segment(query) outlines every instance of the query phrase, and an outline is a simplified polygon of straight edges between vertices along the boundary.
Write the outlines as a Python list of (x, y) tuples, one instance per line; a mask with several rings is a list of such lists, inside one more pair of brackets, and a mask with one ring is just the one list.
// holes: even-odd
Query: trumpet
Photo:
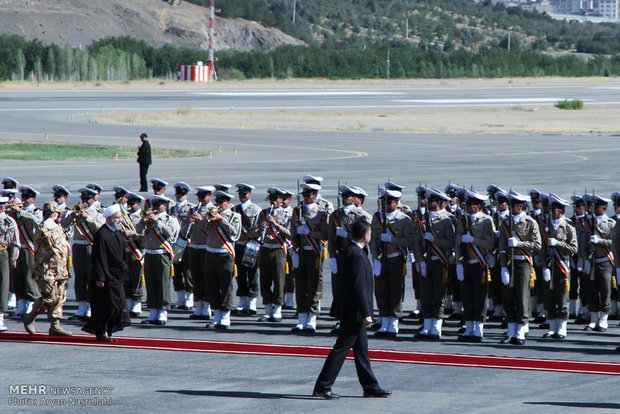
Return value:
[(141, 215), (144, 219), (148, 221), (148, 216), (151, 214), (157, 214), (157, 212), (153, 210), (149, 209), (150, 210), (141, 210)]
[[(204, 216), (207, 220), (207, 222), (209, 222), (213, 220), (217, 214), (221, 213), (224, 210), (220, 207), (213, 207), (204, 213), (204, 215)], [(202, 215), (203, 215), (202, 213), (198, 213)]]
[(72, 209), (74, 220), (78, 220), (83, 221), (83, 214), (86, 214), (86, 210), (87, 210), (89, 206), (85, 203), (79, 203), (75, 205), (74, 205)]

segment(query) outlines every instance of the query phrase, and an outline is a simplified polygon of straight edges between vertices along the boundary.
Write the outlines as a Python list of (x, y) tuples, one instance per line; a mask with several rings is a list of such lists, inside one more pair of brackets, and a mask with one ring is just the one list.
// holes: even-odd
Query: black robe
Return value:
[[(128, 277), (128, 269), (125, 259), (125, 244), (119, 232), (111, 230), (105, 223), (95, 234), (92, 251), (92, 269), (90, 281), (90, 289), (91, 317), (82, 329), (87, 332), (95, 334), (111, 333), (122, 330), (126, 326), (130, 326), (130, 317), (127, 309), (124, 288), (124, 284)], [(104, 287), (100, 288), (96, 286), (96, 281), (104, 281)]]

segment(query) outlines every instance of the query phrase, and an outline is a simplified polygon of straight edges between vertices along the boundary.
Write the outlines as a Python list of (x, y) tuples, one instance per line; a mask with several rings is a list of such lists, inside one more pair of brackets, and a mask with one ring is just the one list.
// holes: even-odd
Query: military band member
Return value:
[(264, 235), (260, 249), (259, 259), (260, 273), (260, 289), (265, 309), (265, 313), (258, 321), (280, 322), (282, 318), (282, 306), (284, 302), (284, 286), (286, 275), (288, 242), (290, 239), (292, 218), (283, 207), (284, 191), (276, 187), (271, 187), (267, 190), (270, 207), (261, 211), (258, 222), (258, 230)]
[[(142, 311), (143, 284), (144, 249), (140, 237), (137, 233), (129, 231), (125, 228), (122, 232), (123, 237), (126, 243), (125, 252), (127, 258), (128, 270), (128, 280), (125, 284), (125, 292), (127, 308), (131, 317), (136, 318), (140, 316)], [(135, 230), (142, 219), (142, 204), (145, 198), (135, 193), (128, 192), (124, 196), (126, 199), (126, 212)]]
[(61, 219), (67, 214), (69, 213), (70, 209), (66, 203), (68, 198), (71, 194), (64, 186), (57, 184), (52, 187), (53, 200), (58, 204), (58, 208), (62, 210)]
[(210, 304), (214, 312), (214, 318), (211, 324), (206, 326), (218, 329), (227, 329), (230, 325), (230, 315), (233, 304), (233, 279), (235, 272), (235, 249), (234, 244), (239, 238), (241, 231), (241, 217), (230, 208), (230, 201), (234, 196), (226, 192), (218, 190), (214, 192), (216, 209), (218, 210), (212, 213), (212, 217), (206, 227), (207, 243), (207, 266), (206, 270), (207, 292)]
[(325, 257), (325, 242), (328, 232), (328, 212), (317, 203), (318, 193), (321, 188), (319, 184), (311, 184), (301, 183), (300, 187), (302, 191), (303, 203), (294, 210), (292, 233), (293, 249), (291, 253), (292, 266), (296, 269), (296, 294), (298, 322), (292, 330), (298, 332), (314, 333), (316, 329), (316, 320), (320, 310), (320, 300), (322, 296), (322, 264)]
[[(576, 314), (575, 324), (585, 324), (589, 323), (590, 319), (588, 307), (588, 295), (589, 275), (584, 274), (584, 259), (588, 246), (582, 242), (589, 236), (588, 229), (586, 211), (586, 204), (582, 196), (577, 195), (573, 195), (571, 199), (573, 203), (574, 215), (571, 220), (576, 230), (578, 245), (578, 249), (571, 262), (570, 283), (570, 297), (569, 314)], [(579, 307), (577, 307), (577, 300), (579, 300)]]
[(502, 221), (500, 228), (500, 235), (498, 247), (500, 253), (501, 277), (503, 285), (503, 301), (508, 327), (508, 335), (500, 342), (516, 345), (524, 345), (526, 329), (530, 315), (530, 281), (533, 262), (533, 255), (541, 249), (541, 238), (539, 229), (536, 221), (525, 213), (529, 197), (511, 191), (508, 195), (511, 206), (511, 215)]
[(70, 277), (68, 266), (70, 250), (66, 234), (59, 223), (62, 210), (57, 203), (52, 201), (44, 204), (42, 213), (43, 223), (37, 230), (35, 237), (35, 267), (33, 276), (37, 283), (41, 296), (37, 298), (32, 310), (27, 314), (23, 316), (22, 321), (27, 332), (36, 334), (34, 321), (38, 315), (47, 312), (50, 324), (49, 334), (55, 336), (72, 336), (71, 332), (65, 330), (59, 325), (63, 315), (63, 306), (65, 302), (65, 294), (67, 281)]
[(208, 222), (208, 212), (216, 206), (212, 203), (213, 193), (217, 190), (212, 186), (202, 186), (195, 188), (197, 200), (200, 203), (192, 214), (189, 225), (191, 226), (189, 237), (190, 242), (185, 253), (189, 258), (190, 271), (192, 275), (193, 291), (195, 310), (189, 317), (190, 319), (203, 320), (210, 320), (211, 316), (211, 309), (207, 292), (207, 236), (205, 231), (205, 227)]
[(89, 188), (84, 187), (79, 189), (81, 202), (74, 207), (72, 212), (61, 219), (61, 225), (66, 229), (74, 226), (74, 232), (72, 250), (72, 260), (75, 279), (74, 284), (75, 296), (78, 303), (78, 311), (68, 319), (86, 321), (90, 315), (90, 308), (88, 290), (91, 271), (91, 260), (92, 246), (94, 235), (99, 228), (105, 221), (100, 210), (95, 203), (96, 191)]
[(381, 327), (375, 332), (375, 336), (397, 337), (399, 329), (399, 319), (402, 315), (402, 305), (404, 285), (404, 280), (406, 273), (406, 259), (414, 241), (413, 226), (410, 218), (405, 213), (398, 209), (398, 204), (402, 195), (400, 191), (380, 189), (381, 209), (373, 215), (372, 223), (373, 235), (370, 244), (370, 250), (373, 260), (373, 271), (376, 277), (375, 284), (375, 295), (381, 321)]
[(17, 299), (17, 306), (14, 312), (15, 316), (21, 317), (25, 314), (30, 312), (37, 296), (38, 290), (35, 281), (32, 276), (35, 264), (34, 259), (35, 249), (34, 236), (43, 219), (41, 210), (34, 205), (39, 192), (28, 186), (20, 186), (19, 190), (21, 194), (22, 202), (21, 208), (18, 204), (13, 205), (9, 211), (9, 215), (13, 217), (17, 223), (21, 243), (20, 256), (16, 267), (11, 274), (14, 292)]
[(234, 310), (254, 315), (257, 313), (256, 306), (257, 298), (259, 291), (258, 266), (248, 267), (243, 264), (243, 259), (248, 241), (257, 239), (259, 235), (257, 228), (261, 208), (251, 201), (252, 191), (255, 187), (251, 185), (243, 183), (236, 184), (239, 203), (232, 209), (241, 216), (241, 234), (239, 238), (235, 243), (235, 259), (237, 267), (238, 275), (236, 279), (237, 285), (237, 290), (235, 295), (239, 297), (239, 306)]
[[(319, 193), (317, 196), (316, 203), (326, 211), (329, 216), (334, 210), (333, 203), (326, 199)], [(320, 187), (322, 186), (323, 177), (317, 176), (307, 175), (303, 177), (303, 181), (307, 184), (314, 184)]]
[(145, 250), (144, 263), (144, 271), (147, 299), (147, 306), (150, 312), (146, 320), (142, 321), (142, 324), (165, 325), (167, 321), (167, 311), (170, 307), (170, 281), (172, 268), (173, 254), (172, 248), (179, 232), (179, 223), (175, 217), (167, 213), (168, 207), (172, 200), (162, 195), (155, 195), (150, 198), (151, 210), (146, 211), (144, 217), (136, 226), (136, 232), (142, 236), (142, 244)]
[(102, 195), (100, 194), (103, 192), (103, 188), (99, 185), (95, 183), (90, 183), (85, 186), (85, 187), (94, 190), (97, 194), (95, 197), (95, 203), (97, 208), (102, 209), (103, 209), (103, 207), (100, 200)]
[[(337, 264), (337, 259), (340, 251), (351, 243), (351, 230), (354, 223), (359, 220), (364, 220), (370, 225), (372, 221), (372, 216), (361, 208), (361, 202), (355, 200), (363, 200), (365, 192), (357, 187), (345, 185), (341, 185), (339, 191), (342, 202), (342, 206), (332, 213), (329, 219), (328, 238), (327, 248), (330, 260), (330, 266), (332, 277), (332, 297), (335, 298), (339, 282)], [(332, 333), (336, 334), (339, 328), (339, 323), (338, 321)], [(331, 311), (329, 316), (334, 316)], [(331, 309), (335, 308), (333, 303)]]
[(586, 326), (585, 330), (604, 332), (608, 327), (608, 317), (610, 309), (611, 280), (614, 263), (612, 240), (614, 233), (615, 221), (606, 214), (608, 204), (612, 200), (596, 195), (592, 195), (594, 217), (586, 222), (589, 230), (589, 237), (578, 242), (588, 246), (587, 255), (584, 259), (584, 271), (589, 276), (589, 297), (588, 301), (590, 316), (590, 323)]
[[(295, 274), (297, 272), (293, 270), (291, 259), (291, 249), (292, 243), (289, 238), (287, 245), (287, 255), (286, 259), (288, 264), (284, 287), (284, 302), (283, 309), (295, 309)], [(293, 207), (291, 206), (293, 193), (283, 188), (284, 194), (282, 207), (289, 218), (293, 218)]]
[(154, 178), (150, 180), (153, 192), (154, 195), (159, 196), (164, 195), (164, 194), (166, 190), (166, 186), (169, 184), (165, 181), (157, 178)]
[(570, 263), (571, 256), (577, 252), (577, 237), (575, 229), (568, 219), (564, 218), (564, 211), (569, 202), (552, 193), (549, 194), (550, 212), (551, 216), (544, 225), (547, 238), (541, 251), (543, 268), (541, 276), (546, 285), (544, 290), (546, 294), (545, 303), (549, 325), (549, 329), (542, 337), (564, 340), (567, 334), (568, 307), (569, 303)]
[(4, 189), (12, 189), (16, 190), (19, 186), (19, 182), (16, 180), (10, 177), (5, 177), (1, 182), (3, 190)]
[(0, 331), (7, 331), (4, 321), (5, 315), (8, 311), (9, 286), (10, 282), (10, 272), (16, 268), (21, 246), (17, 224), (14, 219), (7, 215), (5, 211), (5, 206), (8, 201), (8, 197), (0, 196)]
[(420, 262), (420, 268), (421, 278), (420, 282), (422, 307), (424, 322), (423, 328), (415, 338), (437, 340), (441, 338), (446, 289), (447, 268), (449, 257), (454, 247), (455, 233), (455, 217), (443, 208), (444, 204), (449, 201), (448, 196), (436, 189), (426, 189), (427, 211), (424, 221), (424, 233), (418, 243), (414, 243), (416, 262)]
[(487, 306), (489, 270), (488, 261), (488, 255), (495, 245), (495, 227), (491, 217), (484, 213), (484, 205), (489, 197), (467, 189), (465, 193), (466, 203), (466, 215), (457, 217), (457, 225), (458, 233), (457, 238), (461, 240), (456, 246), (456, 277), (460, 281), (461, 295), (463, 302), (463, 318), (465, 322), (465, 331), (458, 339), (459, 341), (472, 342), (481, 342), (482, 338)]
[(122, 186), (115, 186), (113, 187), (114, 195), (114, 199), (115, 201), (119, 201), (121, 205), (122, 206), (126, 207), (127, 198), (126, 194), (130, 192), (127, 189)]
[[(183, 253), (181, 258), (175, 258), (173, 265), (174, 269), (173, 288), (177, 295), (176, 308), (182, 310), (190, 310), (194, 307), (193, 288), (193, 279), (189, 265), (189, 255)], [(196, 205), (188, 201), (188, 195), (191, 188), (186, 182), (179, 182), (174, 185), (176, 203), (170, 208), (170, 214), (176, 217), (180, 227), (179, 238), (187, 239), (187, 232), (189, 225), (191, 213), (195, 210)]]

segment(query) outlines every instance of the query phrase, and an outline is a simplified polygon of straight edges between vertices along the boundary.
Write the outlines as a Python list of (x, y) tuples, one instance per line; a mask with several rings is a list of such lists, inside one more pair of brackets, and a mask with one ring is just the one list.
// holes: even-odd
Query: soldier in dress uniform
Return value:
[[(620, 226), (617, 224), (620, 219), (620, 192), (615, 192), (610, 195), (614, 205), (614, 218), (616, 222), (616, 226), (614, 227), (613, 248), (614, 260), (620, 258)], [(617, 282), (620, 277), (620, 273), (618, 271), (620, 267), (615, 267), (616, 289), (615, 288), (616, 298), (616, 302), (618, 310), (619, 315), (618, 316), (620, 319), (620, 292), (617, 285)], [(615, 263), (614, 266), (618, 266)]]
[(10, 177), (5, 177), (1, 182), (3, 190), (4, 189), (17, 189), (19, 185), (18, 181)]
[[(0, 197), (5, 197), (9, 200), (5, 205), (21, 204), (21, 200), (17, 197), (18, 191), (15, 189), (0, 189)], [(8, 310), (14, 310), (17, 305), (17, 299), (14, 290), (12, 278), (11, 274), (9, 285)]]
[[(326, 211), (329, 216), (334, 210), (333, 203), (326, 199), (319, 193), (317, 196), (316, 203)], [(307, 175), (303, 177), (303, 181), (307, 184), (314, 184), (318, 186), (322, 186), (323, 177), (317, 176)]]
[(102, 206), (100, 199), (102, 195), (103, 189), (101, 186), (96, 183), (90, 183), (85, 186), (85, 187), (93, 190), (96, 191), (97, 195), (95, 197), (95, 204), (97, 208), (102, 209), (106, 206)]
[[(125, 284), (125, 293), (127, 308), (131, 317), (136, 318), (140, 316), (142, 311), (142, 303), (144, 280), (143, 282), (144, 249), (139, 235), (125, 228), (122, 232), (123, 237), (126, 243), (125, 252), (127, 258), (128, 270), (128, 280)], [(145, 198), (135, 193), (129, 192), (124, 195), (126, 201), (126, 212), (130, 221), (135, 229), (138, 224), (142, 219), (142, 204)]]
[(114, 194), (114, 198), (115, 202), (119, 201), (120, 205), (126, 207), (127, 200), (127, 196), (125, 195), (129, 193), (127, 189), (122, 186), (118, 185), (113, 187)]
[(33, 278), (35, 246), (34, 240), (34, 236), (43, 219), (41, 210), (34, 205), (39, 192), (28, 186), (20, 186), (19, 190), (21, 194), (22, 202), (22, 206), (15, 204), (10, 208), (9, 213), (17, 223), (21, 243), (20, 256), (16, 267), (11, 273), (13, 289), (17, 299), (17, 306), (13, 315), (20, 318), (25, 314), (30, 312), (38, 293), (36, 283)]
[(291, 235), (291, 217), (283, 207), (284, 191), (276, 187), (267, 188), (269, 207), (261, 211), (258, 222), (258, 228), (262, 235), (260, 251), (258, 258), (260, 269), (260, 289), (265, 309), (265, 313), (258, 321), (280, 322), (282, 318), (282, 306), (284, 302), (284, 286), (286, 275), (288, 242)]
[(530, 281), (533, 264), (533, 255), (541, 249), (541, 238), (539, 229), (535, 220), (525, 213), (529, 197), (511, 190), (508, 195), (511, 206), (511, 215), (500, 223), (500, 234), (498, 248), (500, 253), (501, 277), (503, 285), (503, 301), (508, 327), (508, 335), (500, 342), (516, 345), (523, 345), (525, 341), (525, 335), (530, 314)]
[[(426, 212), (426, 187), (420, 184), (416, 189), (416, 193), (418, 201), (418, 205), (416, 209), (412, 211), (412, 215), (411, 217), (413, 224), (415, 240), (420, 240), (423, 236), (424, 216)], [(420, 262), (416, 262), (412, 251), (408, 260), (411, 262), (412, 280), (412, 285), (416, 302), (416, 309), (409, 314), (409, 318), (422, 319), (422, 310), (420, 283), (421, 276), (420, 271)]]
[(614, 266), (614, 261), (612, 241), (614, 234), (615, 221), (606, 214), (608, 204), (612, 200), (594, 194), (592, 198), (593, 206), (593, 218), (587, 221), (590, 236), (578, 242), (588, 246), (587, 255), (584, 259), (584, 272), (589, 276), (589, 298), (588, 302), (590, 315), (590, 321), (584, 330), (604, 332), (608, 327), (608, 317), (610, 309), (610, 302), (612, 270)]
[[(447, 269), (447, 286), (446, 309), (450, 309), (452, 312), (448, 318), (450, 320), (463, 321), (463, 304), (461, 296), (461, 283), (457, 277), (456, 272), (456, 258), (454, 252), (449, 256), (449, 263)], [(449, 184), (444, 191), (446, 195), (450, 198), (445, 210), (452, 214), (457, 218), (462, 217), (466, 214), (465, 197), (466, 189), (462, 187), (453, 184)], [(458, 243), (459, 240), (454, 241)]]
[(7, 331), (4, 321), (5, 315), (8, 311), (9, 286), (10, 282), (10, 271), (16, 268), (18, 259), (20, 252), (20, 242), (17, 224), (14, 219), (7, 215), (5, 211), (5, 206), (9, 200), (8, 197), (0, 196), (0, 331)]
[(91, 263), (92, 245), (96, 231), (104, 224), (105, 220), (95, 202), (96, 191), (86, 187), (79, 189), (81, 201), (73, 209), (70, 214), (65, 215), (61, 220), (62, 227), (66, 230), (74, 226), (74, 232), (72, 250), (72, 260), (75, 279), (74, 283), (75, 295), (78, 306), (77, 312), (68, 319), (86, 321), (90, 315), (90, 309), (88, 289), (91, 271)]
[(569, 202), (552, 193), (549, 196), (550, 212), (551, 216), (544, 225), (547, 238), (541, 251), (543, 268), (542, 273), (542, 278), (546, 285), (544, 290), (546, 294), (545, 302), (549, 325), (549, 329), (542, 337), (563, 340), (567, 334), (567, 322), (569, 314), (570, 257), (576, 253), (578, 248), (576, 231), (570, 221), (564, 217), (564, 211)]
[(61, 220), (70, 210), (66, 203), (68, 198), (71, 194), (64, 186), (57, 184), (52, 187), (53, 200), (58, 204), (58, 208), (62, 210), (61, 215)]
[(463, 317), (465, 321), (465, 332), (458, 337), (458, 341), (473, 342), (482, 342), (484, 322), (486, 317), (489, 273), (488, 255), (495, 245), (495, 228), (492, 218), (484, 212), (484, 204), (489, 198), (472, 190), (466, 190), (465, 194), (466, 202), (466, 215), (457, 217), (457, 237), (459, 241), (456, 245), (456, 277), (460, 281), (461, 295), (463, 302)]
[(154, 196), (155, 195), (164, 195), (164, 194), (166, 190), (166, 186), (169, 184), (165, 181), (157, 178), (154, 178), (150, 180)]
[[(181, 258), (176, 257), (173, 265), (174, 269), (173, 288), (177, 295), (176, 308), (182, 310), (190, 310), (194, 307), (193, 288), (193, 279), (189, 265), (189, 255), (183, 253)], [(196, 204), (192, 203), (188, 201), (188, 195), (191, 189), (187, 183), (183, 182), (179, 182), (174, 185), (176, 203), (170, 208), (170, 214), (177, 218), (180, 227), (179, 238), (187, 239), (187, 230), (189, 225), (191, 214), (196, 208)]]
[[(575, 323), (580, 324), (587, 324), (590, 320), (588, 306), (588, 283), (589, 275), (584, 274), (584, 257), (586, 257), (586, 251), (588, 246), (581, 241), (588, 237), (588, 229), (586, 213), (586, 204), (583, 197), (578, 195), (573, 195), (571, 198), (573, 204), (574, 214), (571, 220), (576, 230), (578, 245), (578, 249), (571, 262), (570, 283), (570, 294), (569, 314), (576, 315)], [(577, 300), (579, 300), (579, 307), (577, 307)]]
[[(361, 203), (356, 207), (356, 200), (363, 200), (365, 192), (353, 186), (341, 185), (339, 189), (340, 197), (342, 201), (342, 206), (332, 213), (329, 219), (328, 240), (327, 248), (330, 260), (330, 266), (332, 277), (332, 297), (336, 299), (336, 294), (339, 282), (337, 264), (337, 259), (340, 251), (351, 243), (351, 230), (354, 223), (359, 220), (364, 220), (370, 225), (372, 221), (372, 216), (361, 208)], [(338, 320), (332, 332), (337, 335), (339, 327)], [(333, 312), (330, 312), (330, 316), (334, 316)], [(331, 309), (335, 308), (333, 303)]]
[[(546, 286), (542, 277), (543, 260), (542, 259), (542, 250), (534, 255), (534, 269), (537, 276), (531, 298), (531, 308), (534, 312), (536, 316), (533, 322), (537, 324), (544, 324), (546, 321), (545, 299), (546, 295), (545, 288)], [(541, 235), (541, 242), (545, 243), (547, 236), (545, 231), (546, 227), (544, 223), (548, 220), (542, 204), (548, 195), (539, 191), (535, 188), (532, 188), (529, 193), (531, 199), (532, 207), (530, 214), (538, 224)]]
[(399, 330), (399, 320), (402, 316), (402, 307), (404, 284), (406, 272), (406, 262), (409, 250), (413, 249), (414, 237), (413, 225), (410, 218), (405, 213), (398, 209), (398, 204), (402, 196), (401, 191), (380, 189), (380, 210), (375, 213), (372, 220), (373, 235), (370, 244), (370, 250), (373, 261), (373, 271), (376, 277), (375, 286), (375, 293), (381, 324), (374, 336), (396, 337)]
[(170, 281), (172, 273), (173, 247), (179, 232), (179, 223), (175, 217), (166, 213), (172, 200), (162, 195), (155, 195), (150, 198), (151, 210), (147, 210), (144, 217), (136, 226), (136, 233), (140, 235), (145, 252), (144, 261), (144, 271), (147, 299), (147, 306), (150, 312), (146, 320), (142, 321), (142, 324), (151, 324), (159, 326), (167, 325), (167, 311), (170, 307)]
[(492, 322), (502, 322), (504, 319), (504, 315), (502, 299), (502, 286), (497, 245), (499, 234), (499, 224), (508, 214), (508, 201), (506, 193), (498, 186), (491, 184), (487, 188), (490, 204), (485, 208), (486, 212), (492, 219), (495, 230), (494, 241), (494, 246), (489, 252), (487, 256), (491, 278), (489, 285), (489, 310), (493, 310), (488, 320)]
[(63, 315), (63, 306), (65, 302), (65, 294), (67, 281), (70, 277), (68, 265), (70, 250), (66, 234), (60, 224), (60, 215), (64, 212), (55, 201), (44, 203), (42, 217), (44, 221), (35, 234), (35, 268), (33, 274), (41, 294), (37, 299), (31, 311), (22, 317), (22, 321), (27, 332), (31, 334), (36, 334), (34, 321), (38, 315), (47, 312), (50, 324), (49, 334), (55, 336), (72, 336), (71, 332), (65, 330), (59, 325)]
[(207, 237), (206, 245), (207, 255), (207, 266), (206, 270), (207, 292), (210, 304), (214, 312), (214, 317), (212, 323), (206, 326), (226, 330), (230, 325), (230, 315), (233, 305), (233, 279), (235, 272), (235, 249), (234, 244), (240, 236), (241, 230), (241, 216), (230, 208), (230, 201), (235, 196), (217, 189), (214, 193), (217, 211), (213, 212), (205, 230)]
[[(284, 286), (284, 302), (283, 309), (295, 309), (295, 272), (292, 265), (291, 258), (291, 249), (292, 243), (289, 238), (287, 245), (287, 255), (286, 259), (288, 263)], [(284, 192), (283, 202), (282, 207), (285, 211), (285, 215), (292, 219), (293, 215), (293, 207), (291, 206), (293, 193), (285, 189), (281, 188)]]
[(291, 258), (293, 267), (297, 269), (296, 278), (296, 293), (298, 322), (292, 330), (298, 332), (314, 333), (316, 329), (316, 320), (320, 310), (320, 300), (322, 296), (322, 263), (326, 257), (325, 244), (328, 234), (328, 212), (316, 202), (321, 185), (303, 183), (299, 186), (302, 191), (303, 201), (294, 211), (292, 230), (292, 247)]
[(449, 202), (449, 196), (436, 189), (426, 189), (427, 209), (424, 219), (424, 235), (414, 244), (416, 261), (420, 263), (421, 282), (420, 280), (423, 318), (424, 322), (423, 328), (415, 337), (419, 339), (426, 339), (437, 340), (441, 338), (442, 328), (442, 320), (445, 302), (447, 270), (448, 261), (454, 247), (455, 233), (455, 217), (443, 208), (444, 203)]
[[(195, 310), (189, 317), (190, 319), (203, 320), (210, 320), (211, 316), (211, 309), (207, 292), (207, 239), (205, 228), (208, 222), (208, 212), (216, 206), (212, 203), (213, 193), (216, 191), (214, 186), (201, 186), (195, 188), (197, 199), (199, 203), (192, 215), (188, 226), (191, 226), (189, 233), (189, 244), (185, 253), (188, 256), (190, 269), (192, 275)], [(183, 231), (187, 233), (187, 227)]]
[(234, 311), (255, 315), (257, 312), (256, 307), (257, 297), (259, 293), (259, 289), (258, 266), (248, 267), (243, 264), (243, 259), (248, 241), (257, 239), (259, 235), (257, 231), (258, 222), (261, 208), (251, 201), (252, 193), (255, 187), (245, 183), (236, 184), (239, 203), (232, 209), (241, 216), (241, 234), (239, 238), (235, 243), (235, 258), (238, 274), (236, 279), (237, 285), (237, 290), (235, 295), (239, 297), (238, 307)]

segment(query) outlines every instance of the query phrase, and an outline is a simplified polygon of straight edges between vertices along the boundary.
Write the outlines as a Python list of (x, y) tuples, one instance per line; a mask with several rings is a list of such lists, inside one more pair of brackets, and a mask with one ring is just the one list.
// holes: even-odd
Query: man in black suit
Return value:
[(148, 191), (147, 184), (147, 175), (148, 169), (152, 162), (151, 151), (151, 147), (148, 141), (148, 137), (146, 133), (141, 133), (140, 138), (142, 143), (137, 153), (138, 157), (137, 161), (140, 167), (140, 192)]
[(373, 320), (373, 276), (372, 267), (363, 249), (367, 246), (371, 239), (371, 225), (361, 220), (354, 223), (352, 227), (352, 243), (342, 250), (337, 263), (341, 279), (334, 303), (336, 317), (342, 322), (336, 343), (326, 360), (314, 387), (313, 396), (329, 399), (339, 399), (339, 395), (331, 392), (331, 388), (343, 364), (350, 349), (353, 348), (355, 365), (359, 381), (363, 388), (363, 397), (388, 397), (392, 392), (380, 388), (370, 366), (366, 328)]

